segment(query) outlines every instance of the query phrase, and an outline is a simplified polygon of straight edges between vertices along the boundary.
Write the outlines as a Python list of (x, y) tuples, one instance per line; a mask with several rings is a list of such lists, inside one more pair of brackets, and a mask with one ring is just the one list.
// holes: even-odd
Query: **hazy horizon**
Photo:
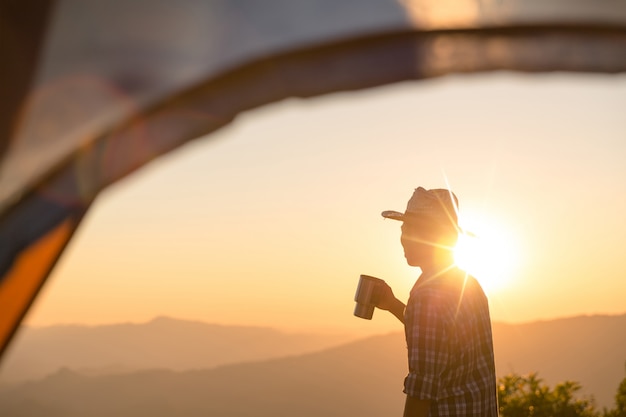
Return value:
[[(373, 325), (373, 332), (363, 332), (361, 328), (355, 330), (352, 326), (344, 327), (323, 326), (318, 328), (314, 327), (304, 329), (296, 327), (282, 327), (278, 324), (265, 325), (240, 323), (232, 324), (204, 319), (178, 317), (162, 314), (143, 320), (131, 320), (91, 323), (76, 321), (61, 322), (57, 323), (35, 324), (22, 323), (21, 327), (36, 329), (42, 329), (56, 327), (89, 327), (129, 325), (142, 325), (163, 319), (168, 320), (202, 324), (223, 327), (256, 328), (274, 330), (283, 333), (301, 334), (305, 333), (309, 333), (313, 334), (318, 333), (324, 334), (325, 333), (333, 334), (338, 333), (352, 333), (355, 337), (360, 336), (367, 337), (386, 334), (393, 332), (404, 332), (403, 327), (399, 325), (397, 329), (379, 329)], [(547, 318), (541, 318), (518, 322), (502, 320), (492, 320), (492, 324), (513, 325), (527, 325), (551, 321), (571, 320), (580, 318), (613, 317), (613, 318), (626, 316), (626, 310), (621, 313), (612, 313), (582, 314), (567, 316)], [(380, 314), (385, 314), (380, 310), (375, 310)], [(354, 317), (355, 320), (361, 321), (362, 319)]]
[[(91, 401), (108, 403), (113, 397), (123, 405), (128, 398), (135, 407), (139, 398), (145, 408), (167, 395), (180, 411), (196, 400), (186, 397), (190, 391), (229, 397), (241, 392), (238, 380), (250, 381), (241, 375), (254, 375), (268, 391), (261, 396), (270, 404), (280, 403), (285, 398), (284, 391), (271, 388), (280, 385), (292, 386), (294, 379), (315, 388), (316, 395), (321, 395), (322, 386), (350, 402), (361, 401), (364, 390), (379, 395), (384, 392), (391, 399), (380, 410), (402, 405), (401, 383), (406, 373), (406, 347), (402, 329), (382, 334), (353, 337), (335, 335), (289, 334), (269, 328), (218, 325), (162, 318), (149, 323), (90, 326), (63, 326), (22, 329), (0, 364), (0, 407), (13, 402), (17, 408), (39, 403), (41, 412), (49, 406), (87, 407), (100, 409)], [(615, 391), (624, 374), (626, 335), (622, 330), (626, 324), (626, 314), (617, 316), (578, 317), (521, 324), (494, 323), (493, 330), (497, 377), (515, 373), (522, 376), (535, 371), (549, 386), (568, 380), (579, 382), (584, 390), (577, 395), (595, 395), (599, 406), (611, 407)], [(353, 378), (356, 370), (365, 372), (369, 381), (378, 380), (377, 386), (360, 387), (360, 378)], [(329, 374), (345, 382), (329, 385), (324, 382)], [(206, 406), (215, 403), (201, 396), (197, 405)], [(83, 395), (75, 395), (76, 390), (91, 392), (83, 404)], [(306, 396), (307, 390), (298, 389), (298, 393)], [(114, 392), (110, 388), (127, 387)], [(85, 410), (81, 415), (93, 415)]]

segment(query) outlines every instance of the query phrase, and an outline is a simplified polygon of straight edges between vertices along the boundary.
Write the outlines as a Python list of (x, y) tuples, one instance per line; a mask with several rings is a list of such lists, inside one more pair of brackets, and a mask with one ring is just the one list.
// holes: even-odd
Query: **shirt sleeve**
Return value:
[(442, 298), (435, 289), (422, 289), (411, 296), (405, 312), (405, 330), (408, 352), (408, 361), (409, 371), (404, 384), (404, 391), (407, 395), (421, 399), (428, 399), (437, 400), (440, 388), (441, 374), (447, 367), (449, 356), (447, 337), (447, 327), (445, 311)]

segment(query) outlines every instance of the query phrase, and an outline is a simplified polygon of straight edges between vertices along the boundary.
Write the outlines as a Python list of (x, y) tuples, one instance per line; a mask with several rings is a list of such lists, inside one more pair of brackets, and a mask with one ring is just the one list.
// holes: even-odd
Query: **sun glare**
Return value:
[(510, 285), (517, 261), (516, 251), (514, 241), (500, 228), (488, 228), (483, 226), (472, 230), (472, 233), (461, 233), (454, 251), (455, 263), (461, 268), (476, 278), (487, 292), (493, 292)]

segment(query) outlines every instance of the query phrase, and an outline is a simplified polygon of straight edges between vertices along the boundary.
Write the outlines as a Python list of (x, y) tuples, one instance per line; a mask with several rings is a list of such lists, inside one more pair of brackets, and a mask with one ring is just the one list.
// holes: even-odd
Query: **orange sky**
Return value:
[(370, 322), (352, 317), (354, 291), (360, 273), (378, 276), (389, 283), (403, 301), (420, 270), (406, 266), (399, 242), (399, 224), (379, 217), (382, 209), (402, 210), (415, 187), (438, 188), (450, 184), (460, 200), (460, 224), (477, 233), (504, 237), (500, 245), (515, 248), (516, 266), (506, 273), (496, 291), (488, 288), (494, 321), (525, 321), (583, 314), (626, 312), (626, 267), (622, 261), (626, 238), (626, 76), (598, 76), (495, 74), (446, 78), (418, 83), (405, 83), (362, 92), (336, 94), (311, 100), (289, 100), (246, 114), (208, 140), (200, 140), (159, 160), (101, 194), (27, 317), (26, 324), (141, 322), (160, 315), (228, 324), (254, 324), (290, 329), (323, 329), (375, 332), (401, 329), (393, 317), (378, 310)]

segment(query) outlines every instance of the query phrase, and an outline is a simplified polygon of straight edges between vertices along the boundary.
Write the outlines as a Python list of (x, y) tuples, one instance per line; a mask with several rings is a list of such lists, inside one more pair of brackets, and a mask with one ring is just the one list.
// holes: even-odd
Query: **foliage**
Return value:
[(592, 400), (582, 398), (575, 398), (575, 393), (581, 389), (580, 384), (570, 381), (566, 381), (558, 384), (552, 389), (539, 378), (535, 372), (526, 376), (521, 376), (513, 374), (500, 378), (498, 389), (498, 399), (501, 417), (599, 417)]
[(552, 389), (539, 378), (535, 372), (525, 376), (511, 374), (498, 379), (498, 396), (499, 412), (501, 417), (626, 417), (626, 377), (619, 386), (615, 398), (615, 408), (601, 412), (596, 409), (592, 398), (578, 398), (574, 395), (583, 387), (577, 382), (567, 381), (557, 384)]

